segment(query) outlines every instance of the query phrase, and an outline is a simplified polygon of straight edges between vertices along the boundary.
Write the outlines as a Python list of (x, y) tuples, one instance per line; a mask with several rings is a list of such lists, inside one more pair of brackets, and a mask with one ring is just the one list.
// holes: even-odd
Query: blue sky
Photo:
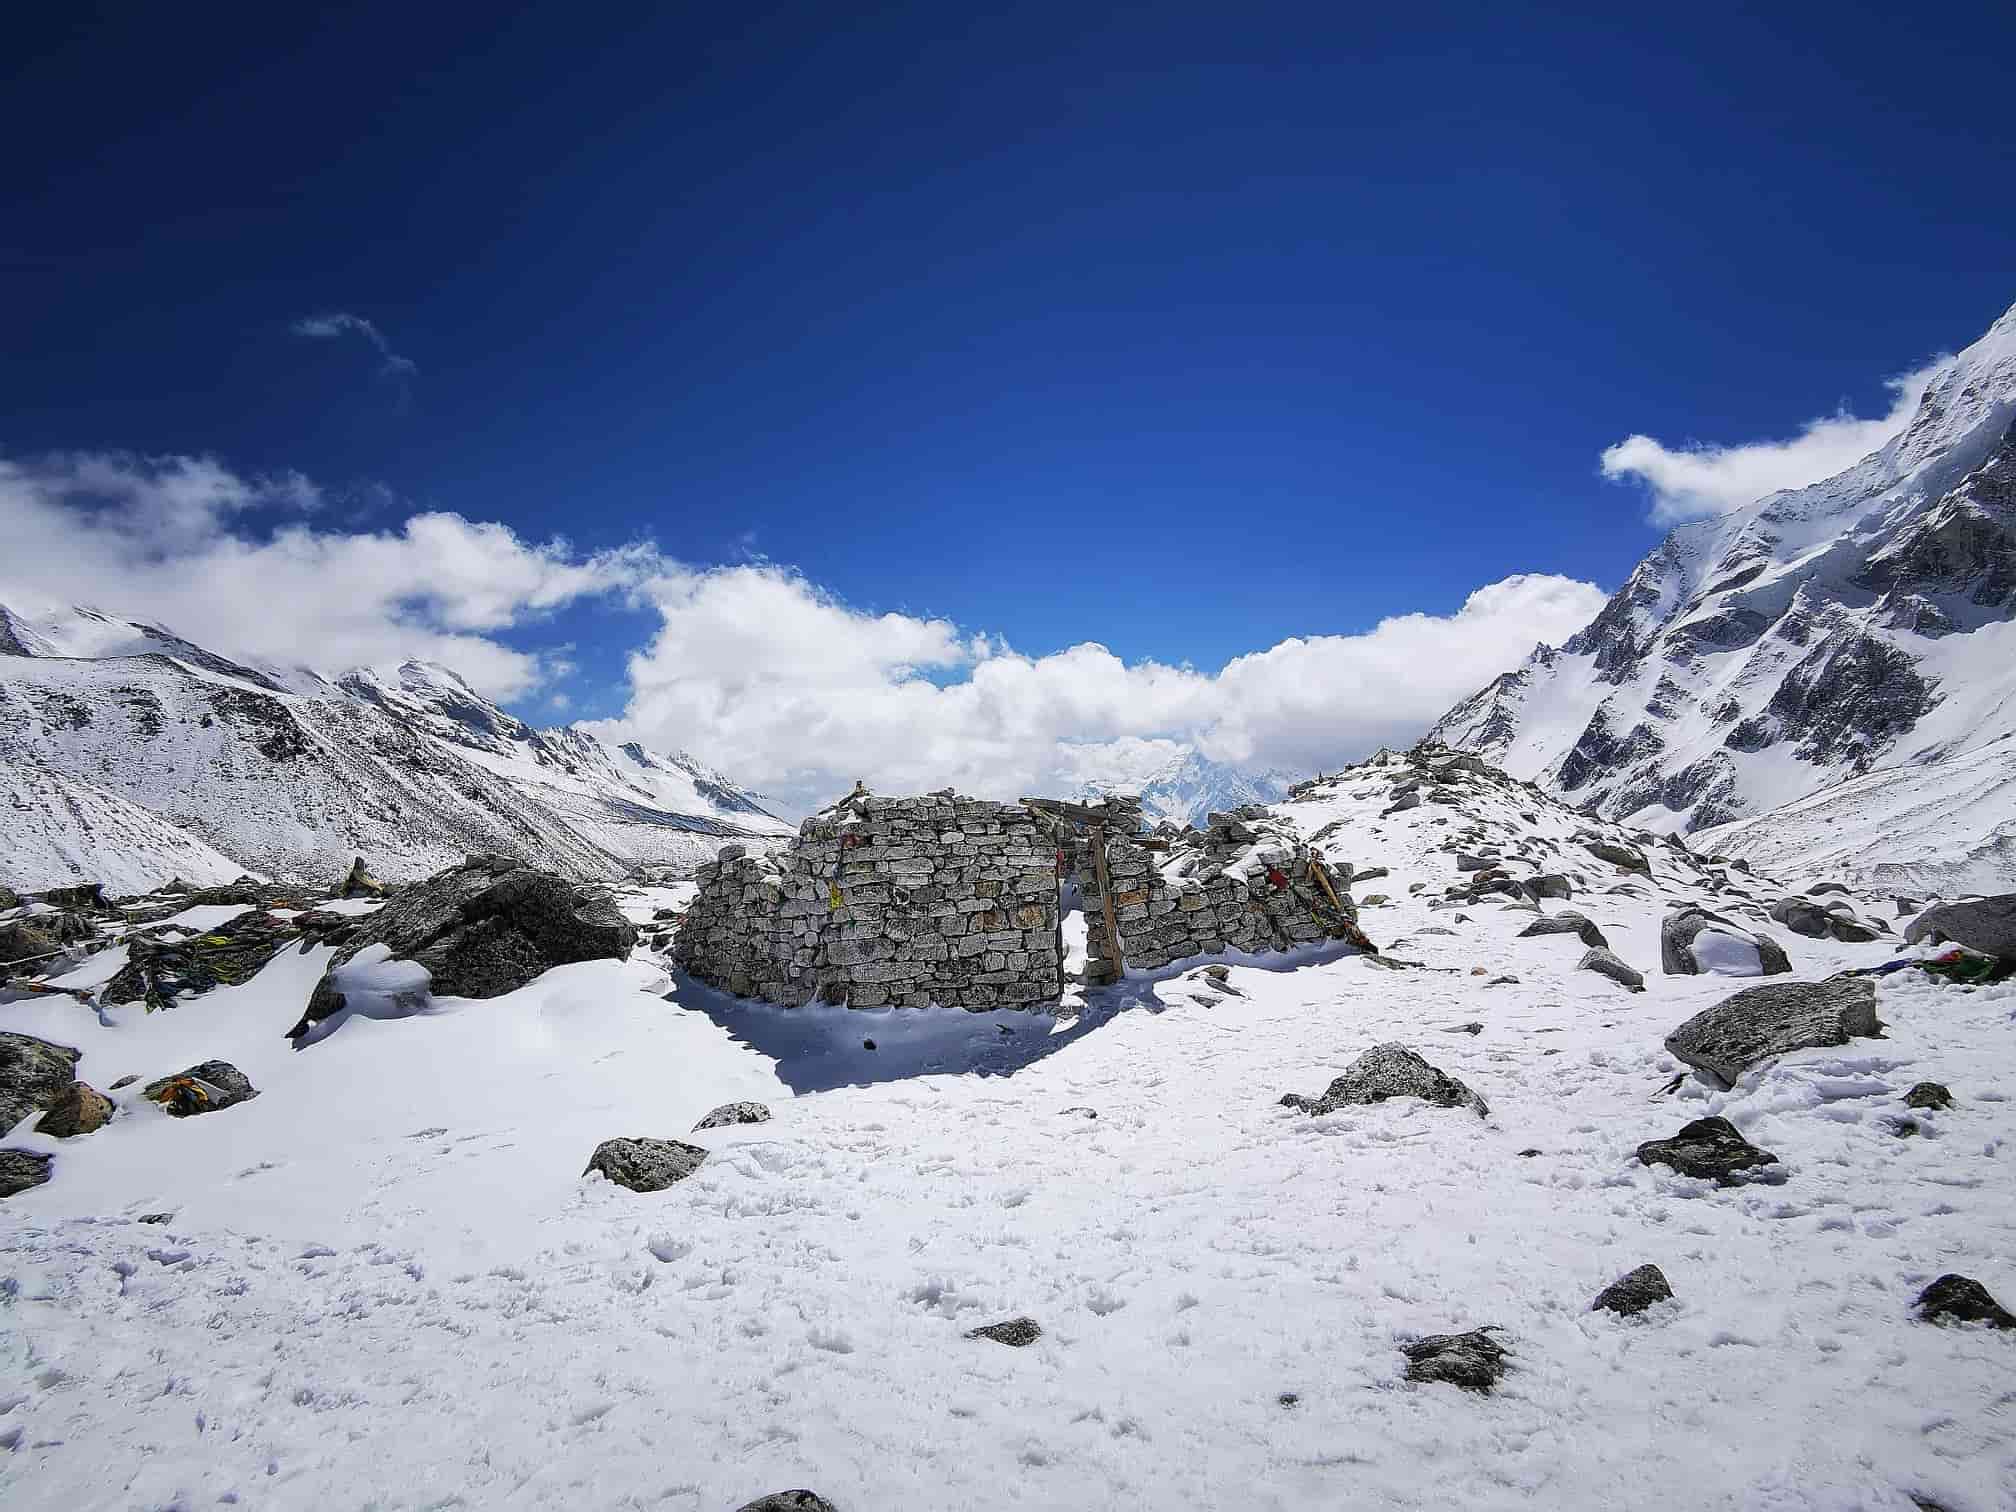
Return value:
[[(49, 10), (14, 29), (0, 123), (15, 144), (4, 236), (8, 318), (0, 448), (12, 459), (99, 452), (212, 457), (245, 478), (298, 472), (318, 486), (317, 532), (395, 532), (409, 514), (446, 511), (591, 555), (646, 537), (688, 566), (774, 561), (853, 610), (953, 621), (1037, 658), (1094, 639), (1120, 657), (1216, 667), (1294, 636), (1354, 636), (1397, 614), (1451, 615), (1475, 589), (1520, 572), (1615, 585), (1656, 538), (1643, 488), (1601, 476), (1602, 451), (1636, 432), (1672, 445), (1784, 437), (1837, 407), (1880, 417), (1893, 402), (1883, 380), (1975, 337), (2016, 295), (2007, 81), (2016, 14), (1983, 5), (1886, 18), (1842, 8), (1696, 9), (1652, 27), (1605, 8), (1029, 5), (981, 18), (960, 7), (395, 7)], [(572, 713), (622, 714), (626, 657), (653, 637), (663, 608), (601, 594), (507, 616), (481, 635), (568, 664)], [(235, 511), (228, 529), (255, 538), (287, 517), (262, 505)], [(304, 335), (303, 319), (342, 313), (367, 322)], [(520, 702), (546, 711), (553, 681)]]

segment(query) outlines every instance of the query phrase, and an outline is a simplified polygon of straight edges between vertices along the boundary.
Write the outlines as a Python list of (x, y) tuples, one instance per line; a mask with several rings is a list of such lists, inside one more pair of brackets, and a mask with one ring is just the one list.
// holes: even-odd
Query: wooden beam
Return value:
[(1104, 826), (1095, 822), (1089, 829), (1089, 840), (1094, 859), (1096, 875), (1101, 895), (1104, 920), (1108, 934), (1113, 967), (1117, 977), (1125, 973), (1124, 954), (1118, 929), (1104, 842)]

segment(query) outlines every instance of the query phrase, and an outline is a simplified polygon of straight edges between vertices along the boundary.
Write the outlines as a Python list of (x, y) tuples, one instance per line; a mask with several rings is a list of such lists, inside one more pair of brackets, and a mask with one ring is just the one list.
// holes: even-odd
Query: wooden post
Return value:
[(1124, 973), (1124, 955), (1119, 934), (1105, 849), (1103, 824), (1094, 823), (1089, 826), (1088, 837), (1094, 860), (1096, 876), (1101, 892), (1103, 912), (1116, 980)]
[(1309, 863), (1310, 868), (1334, 908), (1348, 919), (1349, 916), (1344, 909), (1327, 874), (1327, 869), (1321, 859), (1312, 852)]

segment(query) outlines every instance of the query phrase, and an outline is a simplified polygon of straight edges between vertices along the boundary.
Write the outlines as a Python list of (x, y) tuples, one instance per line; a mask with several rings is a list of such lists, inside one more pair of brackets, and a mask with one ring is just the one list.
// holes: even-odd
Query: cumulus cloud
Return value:
[(1358, 635), (1296, 638), (1234, 660), (1214, 673), (1150, 660), (1129, 663), (1089, 640), (1043, 656), (1027, 656), (984, 634), (965, 634), (949, 620), (857, 611), (781, 565), (757, 563), (706, 570), (671, 569), (641, 587), (664, 621), (653, 642), (630, 659), (631, 700), (623, 718), (591, 726), (619, 738), (688, 749), (738, 778), (799, 804), (822, 800), (859, 777), (885, 792), (953, 785), (998, 797), (1074, 786), (1086, 777), (1135, 768), (1191, 745), (1216, 761), (1301, 770), (1333, 765), (1382, 744), (1413, 740), (1447, 707), (1521, 660), (1538, 641), (1560, 641), (1594, 617), (1605, 595), (1592, 584), (1549, 575), (1517, 575), (1479, 589), (1450, 615), (1398, 615)]
[(417, 364), (396, 352), (378, 327), (369, 319), (347, 312), (331, 312), (301, 318), (292, 323), (290, 329), (296, 335), (309, 338), (328, 340), (355, 334), (374, 348), (379, 358), (379, 376), (399, 386), (402, 398), (409, 394), (411, 382), (418, 374)]
[(1671, 448), (1647, 435), (1634, 434), (1604, 450), (1599, 461), (1603, 475), (1614, 481), (1637, 480), (1649, 493), (1653, 522), (1663, 525), (1729, 512), (1780, 490), (1798, 488), (1828, 478), (1861, 460), (1903, 431), (1931, 380), (1950, 358), (1942, 356), (1922, 367), (1885, 380), (1893, 398), (1884, 416), (1862, 420), (1843, 409), (1805, 423), (1792, 438), (1723, 445), (1694, 442)]
[(504, 645), (495, 635), (583, 598), (627, 591), (661, 571), (655, 550), (640, 546), (582, 557), (560, 540), (529, 543), (505, 526), (439, 512), (417, 513), (395, 529), (371, 532), (317, 531), (310, 522), (321, 491), (299, 475), (246, 476), (207, 458), (68, 453), (29, 461), (0, 460), (0, 518), (8, 548), (0, 560), (0, 600), (26, 612), (73, 603), (92, 603), (110, 613), (159, 622), (206, 647), (226, 654), (333, 670), (421, 657), (450, 664), (485, 694), (507, 699), (547, 680), (556, 671), (542, 657)]

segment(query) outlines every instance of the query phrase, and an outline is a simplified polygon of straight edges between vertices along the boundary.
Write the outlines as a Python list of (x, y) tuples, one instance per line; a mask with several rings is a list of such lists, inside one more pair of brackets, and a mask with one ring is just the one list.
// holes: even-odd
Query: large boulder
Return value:
[(1519, 933), (1520, 938), (1562, 934), (1574, 934), (1587, 946), (1593, 948), (1607, 948), (1609, 942), (1596, 924), (1580, 912), (1571, 910), (1562, 910), (1535, 920)]
[(1592, 1303), (1592, 1310), (1604, 1310), (1627, 1316), (1642, 1312), (1659, 1302), (1672, 1299), (1674, 1294), (1663, 1272), (1654, 1263), (1636, 1267), (1602, 1290)]
[(1650, 876), (1650, 863), (1642, 851), (1616, 841), (1600, 838), (1585, 840), (1585, 849), (1594, 856), (1624, 870)]
[(1750, 1178), (1745, 1173), (1777, 1163), (1777, 1156), (1750, 1143), (1724, 1118), (1713, 1116), (1691, 1121), (1670, 1138), (1642, 1143), (1637, 1150), (1637, 1158), (1646, 1165), (1666, 1164), (1682, 1175), (1713, 1179), (1725, 1186)]
[(289, 1038), (299, 1038), (344, 1007), (348, 999), (334, 980), (340, 969), (367, 947), (384, 944), (394, 958), (415, 962), (428, 971), (432, 995), (485, 999), (516, 990), (555, 966), (593, 959), (627, 959), (637, 932), (604, 891), (502, 857), (473, 856), (463, 863), (407, 888), (362, 923), (333, 958)]
[(172, 1076), (159, 1079), (146, 1085), (142, 1095), (159, 1104), (173, 1117), (187, 1117), (220, 1111), (255, 1098), (260, 1094), (244, 1073), (228, 1062), (213, 1060), (192, 1066)]
[(1915, 1305), (1921, 1319), (1928, 1322), (1984, 1323), (1994, 1328), (2004, 1330), (2016, 1329), (2016, 1318), (1977, 1280), (1949, 1272), (1939, 1277), (1922, 1291)]
[(2016, 959), (2016, 892), (1964, 902), (1938, 905), (1923, 912), (1907, 928), (1905, 938), (1908, 943), (1949, 941), (1981, 954), (2001, 958)]
[(1644, 991), (1644, 975), (1606, 948), (1598, 947), (1587, 950), (1577, 963), (1578, 968), (1595, 972), (1634, 992)]
[(93, 1132), (110, 1120), (114, 1110), (111, 1101), (95, 1089), (80, 1081), (74, 1083), (51, 1104), (34, 1125), (34, 1132), (58, 1138), (67, 1138)]
[(45, 1154), (18, 1149), (0, 1149), (0, 1198), (7, 1198), (49, 1181), (53, 1157)]
[(1837, 976), (1818, 983), (1796, 982), (1748, 988), (1693, 1016), (1665, 1038), (1665, 1049), (1683, 1062), (1732, 1087), (1745, 1069), (1763, 1060), (1801, 1049), (1842, 1045), (1852, 1038), (1873, 1036), (1879, 1033), (1874, 982), (1866, 977)]
[(597, 1145), (582, 1175), (599, 1172), (612, 1182), (641, 1193), (657, 1192), (691, 1176), (707, 1158), (707, 1150), (678, 1141), (645, 1137), (612, 1138)]
[(52, 1107), (76, 1081), (75, 1068), (82, 1051), (20, 1033), (0, 1032), (0, 1136), (4, 1134), (23, 1118)]
[(1414, 1097), (1443, 1108), (1469, 1107), (1482, 1117), (1490, 1111), (1482, 1098), (1463, 1083), (1431, 1065), (1408, 1047), (1397, 1043), (1384, 1043), (1363, 1053), (1332, 1081), (1323, 1096), (1313, 1099), (1292, 1093), (1282, 1096), (1279, 1104), (1319, 1116), (1347, 1105), (1376, 1103), (1395, 1097)]
[(1737, 924), (1723, 916), (1692, 906), (1669, 911), (1661, 926), (1662, 970), (1667, 974), (1715, 974), (1735, 976), (1775, 975), (1790, 972), (1792, 966), (1784, 950), (1769, 936)]
[(1769, 911), (1769, 917), (1799, 935), (1816, 939), (1828, 937), (1830, 917), (1826, 909), (1804, 897), (1788, 897), (1772, 905)]

